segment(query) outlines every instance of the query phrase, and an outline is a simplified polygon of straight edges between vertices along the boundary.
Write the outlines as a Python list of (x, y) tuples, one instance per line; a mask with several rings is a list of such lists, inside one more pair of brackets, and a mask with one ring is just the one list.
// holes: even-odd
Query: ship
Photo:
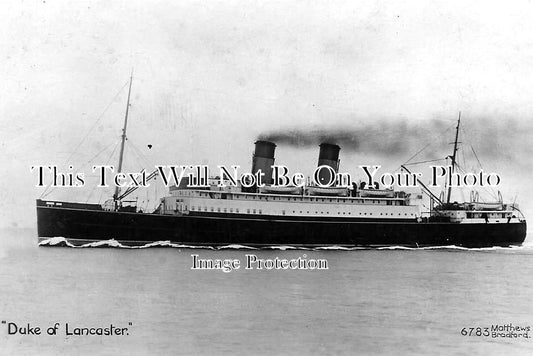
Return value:
[[(313, 185), (300, 187), (277, 187), (273, 185), (246, 187), (242, 185), (222, 187), (214, 184), (201, 188), (190, 187), (185, 179), (179, 185), (171, 186), (155, 210), (146, 212), (131, 204), (126, 204), (124, 199), (133, 189), (123, 192), (117, 187), (112, 199), (103, 204), (74, 202), (40, 199), (36, 200), (38, 240), (43, 245), (52, 238), (61, 237), (68, 244), (82, 246), (96, 242), (114, 240), (125, 246), (141, 246), (160, 241), (166, 241), (185, 246), (200, 246), (219, 247), (223, 246), (258, 247), (287, 246), (311, 248), (322, 247), (366, 247), (403, 246), (407, 247), (454, 246), (472, 248), (521, 245), (525, 241), (527, 229), (526, 220), (516, 203), (504, 203), (502, 199), (488, 203), (479, 202), (477, 195), (472, 195), (469, 202), (450, 202), (451, 186), (445, 196), (438, 197), (420, 181), (422, 187), (430, 200), (430, 209), (426, 213), (409, 193), (360, 184), (349, 187), (325, 187)], [(275, 160), (276, 143), (266, 140), (257, 140), (252, 158), (251, 174), (264, 173), (266, 183), (272, 183), (272, 170)], [(317, 166), (328, 166), (338, 173), (340, 148), (335, 142), (321, 142)], [(123, 129), (118, 172), (122, 169), (132, 77), (131, 77)], [(456, 166), (460, 119), (459, 115), (451, 161), (452, 169)]]

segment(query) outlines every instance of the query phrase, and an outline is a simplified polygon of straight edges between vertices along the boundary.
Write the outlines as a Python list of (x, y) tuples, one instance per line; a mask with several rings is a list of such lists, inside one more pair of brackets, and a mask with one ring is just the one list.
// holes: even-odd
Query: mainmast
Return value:
[[(456, 130), (453, 153), (451, 157), (452, 163), (452, 173), (454, 172), (456, 163), (456, 157), (458, 141), (459, 130), (460, 124), (461, 112), (459, 112), (459, 115)], [(450, 203), (451, 193), (452, 185), (451, 187), (451, 183), (448, 188), (447, 201), (447, 203)]]
[[(129, 110), (130, 104), (130, 97), (132, 84), (133, 70), (132, 71), (130, 77), (129, 89), (128, 93), (127, 104), (125, 115), (124, 124), (122, 132), (121, 146), (119, 158), (118, 169), (117, 173), (121, 173), (122, 171), (123, 157), (126, 138), (126, 133), (128, 117)], [(113, 198), (115, 207), (115, 210), (118, 210), (119, 204), (120, 199), (119, 198), (120, 188), (117, 184)]]

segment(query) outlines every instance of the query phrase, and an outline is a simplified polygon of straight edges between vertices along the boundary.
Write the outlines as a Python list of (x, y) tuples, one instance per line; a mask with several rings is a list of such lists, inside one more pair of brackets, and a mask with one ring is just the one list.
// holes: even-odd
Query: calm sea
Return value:
[[(12, 229), (2, 231), (0, 256), (0, 354), (56, 355), (61, 354), (128, 354), (151, 355), (200, 354), (358, 354), (366, 355), (455, 354), (533, 355), (533, 246), (504, 249), (465, 250), (452, 248), (424, 250), (389, 249), (379, 250), (218, 250), (175, 248), (149, 248), (145, 249), (38, 247), (35, 230)], [(229, 273), (218, 270), (191, 270), (193, 253), (204, 259), (236, 259), (245, 263), (247, 253), (262, 259), (326, 259), (328, 270), (247, 270), (242, 267)], [(126, 335), (66, 335), (66, 323), (71, 334), (82, 328), (120, 328)], [(529, 337), (510, 338), (509, 326), (530, 328)], [(32, 332), (40, 326), (42, 335), (26, 335), (28, 322)], [(47, 329), (57, 323), (57, 334), (48, 335)]]

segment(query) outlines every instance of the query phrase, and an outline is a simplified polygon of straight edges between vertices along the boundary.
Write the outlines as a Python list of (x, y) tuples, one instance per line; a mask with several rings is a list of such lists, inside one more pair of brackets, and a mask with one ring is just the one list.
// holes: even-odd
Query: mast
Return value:
[[(456, 156), (458, 140), (460, 122), (461, 114), (459, 111), (459, 115), (456, 130), (453, 153), (451, 157), (452, 163), (452, 173), (454, 172), (456, 163)], [(448, 188), (447, 201), (447, 203), (450, 203), (451, 193), (451, 188), (452, 190), (451, 183)]]
[[(130, 104), (130, 98), (132, 83), (133, 69), (130, 76), (129, 90), (128, 93), (127, 104), (125, 114), (124, 124), (122, 132), (121, 143), (120, 156), (119, 154), (118, 172), (116, 173), (121, 173), (122, 169), (124, 149), (125, 145), (128, 116)], [(118, 210), (119, 200), (120, 187), (116, 185), (115, 192), (113, 196), (115, 210)]]

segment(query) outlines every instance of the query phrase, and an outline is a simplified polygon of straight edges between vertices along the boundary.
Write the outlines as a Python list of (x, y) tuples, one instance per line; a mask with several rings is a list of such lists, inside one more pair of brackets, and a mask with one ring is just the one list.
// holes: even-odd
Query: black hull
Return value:
[(516, 223), (476, 223), (464, 224), (445, 222), (392, 221), (360, 219), (326, 219), (302, 218), (256, 215), (217, 214), (216, 216), (198, 215), (175, 216), (126, 212), (112, 212), (94, 209), (90, 206), (77, 206), (73, 204), (60, 207), (45, 206), (38, 200), (37, 209), (38, 235), (40, 239), (52, 237), (63, 237), (75, 244), (114, 239), (126, 245), (142, 245), (156, 241), (169, 241), (180, 244), (216, 246), (234, 244), (249, 246), (267, 246), (280, 245), (303, 246), (408, 246), (413, 247), (454, 245), (468, 247), (485, 247), (518, 245), (522, 244), (526, 236), (526, 222)]

